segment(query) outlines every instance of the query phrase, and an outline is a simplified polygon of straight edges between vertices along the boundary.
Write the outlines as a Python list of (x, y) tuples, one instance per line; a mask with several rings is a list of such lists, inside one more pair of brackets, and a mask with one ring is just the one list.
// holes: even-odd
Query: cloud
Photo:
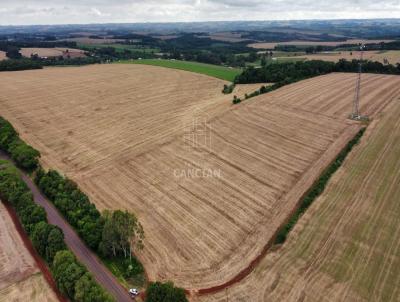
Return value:
[(1, 0), (0, 17), (0, 24), (39, 24), (123, 22), (165, 22), (188, 21), (235, 20), (263, 20), (314, 19), (373, 18), (388, 18), (400, 16), (400, 0), (344, 0), (326, 1), (304, 0), (166, 0), (162, 1), (156, 0), (117, 0), (113, 1), (105, 0)]

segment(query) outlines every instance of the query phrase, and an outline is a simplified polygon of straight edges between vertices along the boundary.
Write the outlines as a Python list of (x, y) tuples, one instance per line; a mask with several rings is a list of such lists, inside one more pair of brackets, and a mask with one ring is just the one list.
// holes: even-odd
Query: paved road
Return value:
[[(76, 233), (74, 229), (68, 224), (50, 201), (43, 195), (30, 178), (22, 170), (21, 172), (22, 178), (31, 190), (33, 194), (35, 202), (40, 205), (45, 209), (49, 223), (58, 226), (63, 230), (66, 244), (76, 256), (87, 268), (94, 276), (98, 283), (102, 285), (110, 294), (114, 296), (117, 301), (132, 301), (127, 291), (100, 261), (97, 257), (83, 242)], [(0, 158), (2, 159), (11, 160), (4, 152), (0, 151)]]

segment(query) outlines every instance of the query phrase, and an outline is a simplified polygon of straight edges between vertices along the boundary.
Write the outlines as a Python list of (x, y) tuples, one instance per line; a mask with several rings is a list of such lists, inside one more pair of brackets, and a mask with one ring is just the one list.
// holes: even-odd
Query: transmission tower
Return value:
[(361, 85), (362, 65), (363, 57), (364, 45), (360, 43), (360, 57), (358, 67), (357, 81), (356, 82), (355, 94), (353, 102), (353, 108), (352, 113), (350, 117), (351, 119), (358, 120), (366, 119), (368, 118), (364, 116), (364, 117), (360, 115), (359, 106), (360, 93)]

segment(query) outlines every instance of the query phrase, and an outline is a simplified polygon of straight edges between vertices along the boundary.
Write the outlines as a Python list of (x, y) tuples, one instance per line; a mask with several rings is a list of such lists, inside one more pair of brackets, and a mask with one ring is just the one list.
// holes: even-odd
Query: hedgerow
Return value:
[[(17, 169), (9, 162), (0, 160), (0, 196), (1, 200), (9, 202), (16, 212), (19, 219), (24, 229), (30, 238), (34, 247), (42, 258), (47, 262), (51, 269), (58, 288), (72, 301), (87, 302), (114, 301), (112, 297), (101, 287), (97, 283), (87, 269), (79, 263), (71, 252), (67, 250), (62, 230), (56, 226), (48, 224), (46, 213), (44, 208), (35, 203), (32, 195), (29, 189), (20, 176)], [(65, 255), (68, 255), (68, 263), (65, 262)]]
[(365, 128), (362, 128), (351, 141), (350, 140), (344, 149), (343, 149), (335, 159), (322, 174), (318, 180), (311, 188), (309, 191), (301, 201), (300, 205), (293, 215), (291, 216), (289, 220), (278, 232), (274, 244), (280, 244), (284, 243), (289, 233), (302, 215), (308, 208), (317, 197), (321, 195), (325, 188), (328, 182), (332, 176), (340, 167), (347, 156), (354, 147), (354, 146), (358, 144), (365, 131)]
[(39, 165), (40, 153), (32, 147), (27, 144), (20, 139), (18, 133), (8, 121), (1, 117), (0, 118), (0, 149), (8, 153), (19, 167), (29, 172), (34, 171)]

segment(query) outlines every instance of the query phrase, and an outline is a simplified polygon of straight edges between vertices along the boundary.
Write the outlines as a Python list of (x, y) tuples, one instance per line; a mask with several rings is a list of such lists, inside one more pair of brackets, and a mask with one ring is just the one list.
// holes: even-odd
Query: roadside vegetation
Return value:
[(57, 285), (58, 289), (72, 301), (82, 302), (86, 301), (101, 302), (115, 301), (94, 279), (84, 266), (78, 262), (73, 254), (68, 250), (64, 241), (64, 235), (61, 229), (48, 223), (46, 213), (44, 209), (33, 201), (33, 197), (25, 182), (21, 179), (18, 171), (12, 164), (6, 161), (0, 161), (0, 196), (2, 200), (9, 202), (16, 212), (19, 219), (24, 229), (30, 238), (34, 247), (49, 266)]
[(121, 61), (121, 63), (128, 63), (150, 65), (157, 66), (188, 71), (203, 74), (214, 77), (224, 80), (232, 82), (235, 78), (235, 77), (241, 73), (240, 69), (201, 63), (195, 62), (175, 60), (155, 59), (141, 59), (143, 60), (127, 61)]
[[(16, 164), (24, 170), (35, 174), (34, 180), (41, 190), (75, 229), (84, 242), (99, 256), (114, 275), (127, 287), (136, 286), (144, 287), (146, 283), (143, 266), (134, 255), (134, 251), (143, 249), (144, 230), (134, 213), (119, 210), (99, 212), (89, 199), (72, 180), (64, 177), (55, 170), (44, 171), (40, 166), (39, 161), (40, 153), (20, 139), (18, 133), (8, 121), (0, 116), (0, 149), (11, 155)], [(113, 298), (98, 285), (93, 277), (66, 247), (63, 231), (56, 226), (48, 224), (45, 210), (34, 202), (32, 194), (14, 166), (6, 161), (0, 161), (0, 198), (10, 203), (16, 211), (23, 227), (31, 239), (34, 247), (50, 267), (58, 288), (72, 301), (87, 302), (113, 301)], [(153, 298), (168, 296), (174, 301), (188, 301), (181, 298), (182, 290), (168, 285), (160, 285), (160, 289), (151, 295)], [(161, 299), (148, 301), (170, 301)]]
[(129, 279), (141, 279), (144, 272), (143, 268), (139, 261), (132, 255), (135, 249), (143, 249), (143, 243), (144, 233), (142, 227), (133, 213), (119, 211), (100, 213), (90, 201), (87, 195), (83, 193), (73, 181), (62, 176), (57, 171), (51, 170), (47, 172), (40, 169), (36, 172), (35, 182), (41, 190), (63, 215), (66, 219), (76, 230), (79, 235), (89, 247), (99, 255), (109, 267), (113, 267), (112, 271), (116, 273), (118, 278), (124, 280), (124, 283), (129, 284)]
[(37, 150), (28, 145), (19, 138), (19, 135), (13, 127), (8, 121), (1, 117), (0, 118), (0, 149), (1, 149), (8, 153), (19, 167), (30, 172), (34, 171), (38, 167), (40, 154)]

